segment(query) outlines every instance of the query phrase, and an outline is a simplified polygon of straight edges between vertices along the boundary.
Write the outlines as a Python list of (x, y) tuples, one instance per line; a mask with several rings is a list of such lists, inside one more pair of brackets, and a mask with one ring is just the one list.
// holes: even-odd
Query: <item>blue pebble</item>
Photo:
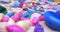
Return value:
[(14, 5), (19, 6), (20, 3), (17, 1), (15, 1)]
[(7, 14), (10, 18), (11, 17), (14, 15), (14, 12), (11, 12)]
[(32, 14), (36, 11), (34, 9), (30, 9), (26, 12), (28, 12)]
[(30, 18), (31, 14), (29, 12), (26, 12), (21, 16), (25, 18)]

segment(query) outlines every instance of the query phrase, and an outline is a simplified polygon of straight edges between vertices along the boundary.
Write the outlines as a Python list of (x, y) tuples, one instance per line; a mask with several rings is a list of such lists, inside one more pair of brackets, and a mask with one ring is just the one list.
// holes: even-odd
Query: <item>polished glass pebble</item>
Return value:
[(14, 12), (13, 12), (6, 14), (10, 17), (12, 17), (14, 14)]
[(43, 27), (39, 24), (37, 25), (36, 26), (34, 30), (34, 32), (44, 32), (44, 31)]

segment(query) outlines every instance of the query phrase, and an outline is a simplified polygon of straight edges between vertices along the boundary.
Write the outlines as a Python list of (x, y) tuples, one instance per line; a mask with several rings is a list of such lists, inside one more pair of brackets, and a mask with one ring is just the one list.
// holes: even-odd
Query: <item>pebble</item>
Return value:
[(8, 22), (9, 20), (9, 16), (4, 16), (2, 20), (2, 22)]
[(11, 17), (14, 16), (14, 12), (11, 12), (7, 14), (10, 18)]
[(26, 12), (21, 16), (25, 18), (30, 18), (30, 15), (32, 15), (28, 12)]
[(30, 18), (31, 20), (35, 17), (39, 17), (41, 15), (37, 13), (33, 13)]
[(39, 22), (39, 17), (34, 17), (31, 21), (31, 25), (34, 26), (38, 24)]
[(23, 14), (23, 12), (18, 12), (20, 13), (17, 13), (11, 18), (16, 22), (20, 20)]
[(25, 20), (27, 21), (19, 21), (15, 24), (21, 27), (25, 30), (27, 31), (29, 29), (30, 25), (30, 20)]
[(1, 23), (4, 16), (4, 14), (2, 13), (0, 13), (0, 21)]
[(15, 25), (15, 21), (12, 19), (10, 17), (8, 23), (7, 21), (7, 26), (11, 25)]
[(43, 21), (44, 20), (44, 16), (42, 15), (39, 17), (40, 21)]
[(16, 25), (9, 25), (11, 26), (7, 26), (6, 28), (8, 32), (26, 32), (24, 29)]
[(7, 10), (4, 6), (0, 6), (0, 13), (3, 13), (5, 16), (7, 14)]
[(37, 24), (34, 30), (34, 32), (44, 32), (44, 31), (43, 27), (39, 24)]

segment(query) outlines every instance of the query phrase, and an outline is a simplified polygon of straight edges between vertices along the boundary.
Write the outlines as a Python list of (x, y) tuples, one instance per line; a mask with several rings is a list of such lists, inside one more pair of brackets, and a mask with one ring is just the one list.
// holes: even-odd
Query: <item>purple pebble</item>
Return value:
[(34, 32), (44, 32), (44, 31), (43, 27), (39, 24), (37, 25), (36, 26), (34, 30)]
[(40, 5), (40, 3), (35, 3), (38, 5)]
[(9, 20), (9, 16), (4, 16), (2, 20), (2, 22), (8, 22)]
[(22, 9), (25, 11), (26, 11), (29, 9), (27, 8)]

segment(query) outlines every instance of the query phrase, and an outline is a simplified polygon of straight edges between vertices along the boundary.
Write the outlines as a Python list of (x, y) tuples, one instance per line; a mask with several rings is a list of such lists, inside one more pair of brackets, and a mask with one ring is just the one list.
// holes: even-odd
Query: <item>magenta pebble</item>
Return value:
[(42, 15), (39, 17), (41, 22), (42, 21), (44, 20), (44, 16)]
[(21, 19), (23, 12), (18, 12), (20, 13), (15, 14), (12, 18), (15, 22), (19, 21)]
[(8, 32), (26, 32), (24, 29), (16, 25), (10, 25), (12, 26), (7, 26), (6, 28)]
[(31, 25), (35, 26), (35, 25), (39, 23), (39, 17), (34, 17), (31, 22)]
[(9, 20), (9, 16), (4, 16), (2, 20), (2, 22), (8, 22)]

